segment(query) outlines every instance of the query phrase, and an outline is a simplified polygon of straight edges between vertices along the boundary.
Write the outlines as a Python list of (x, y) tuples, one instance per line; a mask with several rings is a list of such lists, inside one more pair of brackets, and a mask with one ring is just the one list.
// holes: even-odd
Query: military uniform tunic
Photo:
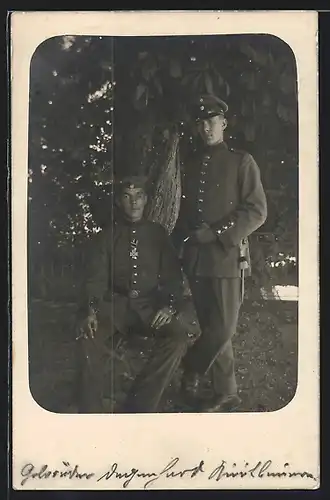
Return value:
[[(229, 150), (225, 142), (218, 145), (206, 147), (188, 163), (183, 179), (183, 192), (180, 213), (175, 232), (181, 242), (186, 240), (183, 247), (183, 268), (189, 281), (198, 317), (203, 333), (185, 358), (186, 371), (197, 371), (203, 374), (210, 369), (216, 393), (223, 394), (236, 392), (233, 353), (231, 339), (236, 328), (241, 301), (240, 292), (240, 280), (241, 274), (240, 263), (242, 243), (244, 242), (245, 256), (249, 267), (246, 273), (250, 273), (250, 260), (248, 246), (248, 236), (263, 224), (267, 215), (267, 204), (258, 166), (252, 156), (245, 152)], [(215, 237), (211, 243), (199, 243), (189, 238), (193, 231), (205, 221), (213, 230)]]
[(146, 323), (154, 313), (154, 307), (174, 306), (182, 297), (182, 275), (178, 258), (165, 230), (160, 224), (143, 219), (135, 223), (131, 223), (122, 218), (117, 218), (113, 225), (98, 235), (92, 243), (90, 265), (86, 283), (87, 300), (96, 300), (101, 314), (101, 318), (106, 317), (109, 310), (107, 302), (115, 300), (117, 304), (114, 311), (116, 322), (121, 323), (125, 314), (125, 309), (129, 307), (134, 309)]
[[(119, 217), (116, 223), (101, 233), (91, 242), (91, 258), (86, 280), (84, 308), (86, 312), (86, 304), (92, 301), (96, 308), (99, 326), (94, 339), (81, 339), (82, 356), (80, 412), (102, 412), (102, 372), (104, 353), (104, 347), (115, 331), (127, 332), (131, 328), (143, 328), (146, 333), (150, 331), (150, 324), (157, 311), (165, 306), (178, 308), (182, 297), (182, 276), (179, 261), (165, 229), (158, 224), (144, 219), (132, 224)], [(188, 346), (188, 334), (174, 316), (170, 323), (154, 331), (156, 348), (143, 370), (136, 379), (128, 398), (125, 408), (129, 411), (157, 411), (161, 397)]]
[[(239, 258), (239, 250), (241, 241), (262, 225), (266, 219), (267, 211), (266, 199), (260, 177), (259, 169), (251, 154), (239, 151), (229, 150), (225, 142), (219, 145), (208, 147), (189, 164), (183, 180), (183, 195), (179, 219), (176, 231), (180, 231), (182, 239), (203, 222), (207, 223), (216, 231), (220, 231), (216, 242), (204, 245), (195, 245), (189, 244), (189, 239), (185, 246), (183, 259), (185, 273), (194, 275), (224, 278), (240, 277)], [(221, 230), (228, 225), (228, 230)]]

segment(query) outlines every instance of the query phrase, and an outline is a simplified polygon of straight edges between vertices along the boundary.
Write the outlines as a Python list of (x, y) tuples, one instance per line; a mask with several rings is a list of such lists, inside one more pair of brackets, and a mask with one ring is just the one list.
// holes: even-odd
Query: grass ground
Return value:
[[(258, 302), (246, 301), (242, 308), (237, 332), (234, 338), (234, 347), (236, 354), (236, 361), (237, 378), (242, 404), (239, 411), (248, 412), (275, 411), (285, 406), (294, 396), (297, 378), (297, 302), (266, 300)], [(73, 326), (74, 308), (71, 304), (49, 303), (33, 300), (30, 306), (29, 329), (30, 388), (35, 399), (43, 407), (50, 411), (61, 413), (75, 412), (74, 390), (75, 370), (75, 343)], [(126, 362), (116, 361), (115, 372), (116, 374), (114, 400), (118, 402), (122, 401), (131, 379), (140, 369), (148, 353), (149, 346), (142, 340), (135, 340), (130, 347), (124, 344), (117, 350)], [(173, 399), (177, 393), (180, 371), (179, 371), (167, 393), (163, 411), (173, 411)], [(127, 366), (131, 368), (130, 378)]]

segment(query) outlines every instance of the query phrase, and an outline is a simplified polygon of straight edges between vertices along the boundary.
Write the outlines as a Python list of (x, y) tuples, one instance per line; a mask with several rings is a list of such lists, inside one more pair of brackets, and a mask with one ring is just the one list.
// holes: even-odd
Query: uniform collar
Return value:
[(210, 153), (222, 150), (228, 150), (228, 146), (226, 142), (224, 141), (222, 141), (222, 142), (216, 145), (206, 145), (204, 149), (204, 151)]
[(143, 225), (147, 222), (146, 221), (145, 217), (142, 217), (139, 221), (133, 222), (127, 219), (120, 213), (118, 213), (116, 218), (116, 222), (120, 225), (132, 227), (135, 227)]

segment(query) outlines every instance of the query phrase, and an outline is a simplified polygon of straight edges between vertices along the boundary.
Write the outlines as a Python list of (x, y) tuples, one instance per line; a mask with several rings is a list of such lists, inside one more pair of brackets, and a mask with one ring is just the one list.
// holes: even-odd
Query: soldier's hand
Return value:
[(98, 326), (97, 318), (95, 313), (90, 313), (80, 324), (78, 328), (79, 330), (79, 334), (78, 339), (79, 337), (90, 338), (94, 338), (95, 334), (97, 330)]
[(164, 307), (157, 312), (154, 318), (151, 323), (151, 327), (157, 329), (158, 329), (167, 324), (172, 320), (173, 315), (173, 311), (168, 307)]
[(207, 243), (215, 242), (217, 238), (215, 234), (208, 224), (204, 223), (200, 226), (200, 227), (196, 229), (194, 233), (193, 232), (192, 240), (202, 244)]

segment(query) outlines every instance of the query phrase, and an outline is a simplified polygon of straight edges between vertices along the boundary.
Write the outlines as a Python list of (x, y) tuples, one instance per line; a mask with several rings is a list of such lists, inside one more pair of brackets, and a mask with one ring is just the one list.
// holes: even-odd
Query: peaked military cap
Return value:
[(133, 189), (140, 188), (144, 190), (145, 191), (147, 191), (147, 184), (148, 178), (144, 176), (141, 176), (134, 175), (130, 176), (127, 176), (123, 178), (116, 181), (116, 190), (119, 195), (124, 189)]
[(196, 120), (201, 120), (209, 118), (215, 116), (220, 115), (224, 115), (228, 110), (228, 105), (221, 99), (211, 94), (204, 94), (206, 95), (201, 95), (195, 103), (193, 107), (193, 113)]

